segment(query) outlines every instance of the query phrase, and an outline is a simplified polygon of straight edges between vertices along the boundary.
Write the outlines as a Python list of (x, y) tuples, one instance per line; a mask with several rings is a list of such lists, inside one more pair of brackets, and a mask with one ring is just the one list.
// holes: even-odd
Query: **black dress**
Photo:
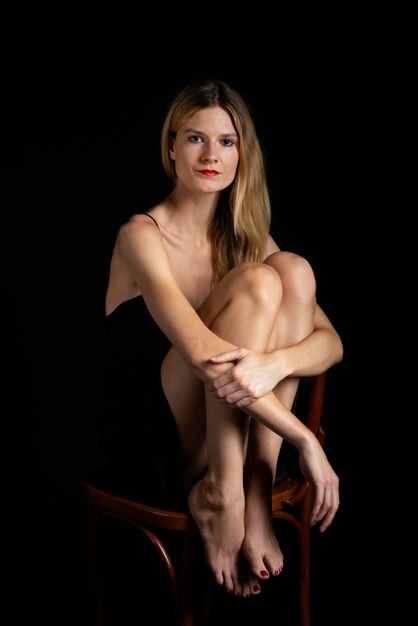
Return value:
[(120, 304), (106, 319), (108, 362), (104, 410), (99, 424), (100, 444), (108, 459), (119, 488), (127, 495), (139, 498), (143, 501), (161, 507), (186, 507), (185, 493), (175, 487), (173, 480), (175, 473), (176, 451), (178, 447), (178, 434), (176, 422), (163, 390), (161, 382), (161, 364), (171, 345), (150, 314), (141, 295)]

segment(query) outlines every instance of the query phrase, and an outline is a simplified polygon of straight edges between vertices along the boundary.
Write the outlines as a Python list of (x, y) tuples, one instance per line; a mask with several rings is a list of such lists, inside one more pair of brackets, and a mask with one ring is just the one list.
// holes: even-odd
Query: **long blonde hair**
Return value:
[(215, 284), (232, 268), (245, 261), (261, 261), (265, 259), (267, 238), (271, 221), (271, 210), (263, 155), (249, 108), (243, 99), (233, 88), (221, 81), (199, 81), (186, 86), (176, 97), (169, 108), (163, 127), (161, 137), (161, 148), (163, 168), (175, 186), (177, 180), (174, 162), (171, 158), (169, 152), (170, 141), (175, 137), (178, 130), (190, 117), (200, 109), (218, 106), (228, 113), (238, 135), (238, 144), (239, 160), (236, 176), (232, 184), (222, 192), (209, 233), (212, 248), (213, 280)]

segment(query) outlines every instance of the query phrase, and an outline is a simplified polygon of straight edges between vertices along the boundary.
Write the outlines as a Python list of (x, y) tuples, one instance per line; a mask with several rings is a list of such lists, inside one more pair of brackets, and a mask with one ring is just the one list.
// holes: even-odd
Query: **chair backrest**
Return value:
[[(282, 447), (281, 456), (285, 479), (276, 483), (273, 487), (272, 494), (272, 508), (274, 517), (282, 517), (283, 505), (292, 506), (301, 501), (307, 493), (309, 486), (300, 469), (298, 452), (295, 447), (285, 441)], [(326, 376), (326, 372), (318, 375), (302, 378), (293, 404), (292, 411), (315, 435), (323, 447), (326, 433), (322, 423), (322, 415), (324, 400)]]
[(321, 425), (323, 407), (325, 390), (326, 372), (311, 377), (301, 378), (298, 390), (292, 410), (299, 419), (318, 437)]

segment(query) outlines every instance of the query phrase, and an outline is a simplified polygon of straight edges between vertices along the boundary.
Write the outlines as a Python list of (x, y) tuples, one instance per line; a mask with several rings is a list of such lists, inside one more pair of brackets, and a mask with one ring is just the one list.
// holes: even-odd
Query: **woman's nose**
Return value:
[(216, 147), (213, 143), (209, 142), (205, 144), (205, 149), (204, 149), (202, 157), (205, 162), (217, 162), (218, 160), (218, 156)]

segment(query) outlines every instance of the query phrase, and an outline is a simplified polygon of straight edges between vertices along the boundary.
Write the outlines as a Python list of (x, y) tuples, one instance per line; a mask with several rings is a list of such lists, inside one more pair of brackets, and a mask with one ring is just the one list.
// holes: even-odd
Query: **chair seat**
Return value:
[(87, 491), (89, 500), (93, 505), (106, 510), (111, 513), (124, 517), (125, 516), (134, 521), (156, 527), (179, 531), (189, 531), (196, 530), (197, 528), (193, 518), (190, 514), (183, 512), (164, 509), (142, 503), (136, 499), (131, 498), (120, 494), (111, 487), (113, 486), (106, 487), (105, 479), (107, 475), (107, 471), (101, 473), (99, 472), (86, 479), (84, 484)]

